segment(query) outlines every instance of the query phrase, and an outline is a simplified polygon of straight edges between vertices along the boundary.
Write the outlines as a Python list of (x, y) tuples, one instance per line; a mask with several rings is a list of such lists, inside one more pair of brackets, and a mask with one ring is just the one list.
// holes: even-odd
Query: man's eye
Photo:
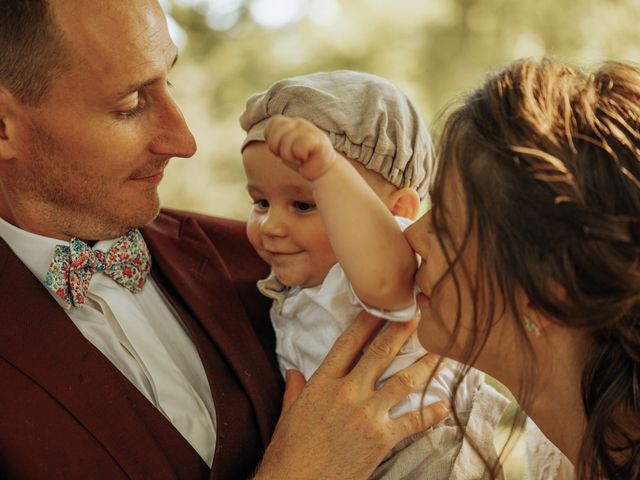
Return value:
[(146, 108), (148, 103), (143, 93), (140, 90), (136, 95), (136, 104), (133, 108), (126, 110), (118, 112), (118, 117), (125, 119), (129, 119), (134, 117), (143, 112)]
[(314, 203), (306, 202), (294, 202), (294, 205), (295, 209), (301, 212), (307, 212), (312, 210), (316, 208), (316, 206)]

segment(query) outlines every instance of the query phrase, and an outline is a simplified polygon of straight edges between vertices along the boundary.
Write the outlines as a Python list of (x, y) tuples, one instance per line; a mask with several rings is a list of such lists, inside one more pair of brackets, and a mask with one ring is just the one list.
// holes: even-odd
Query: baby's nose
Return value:
[(264, 235), (271, 236), (284, 236), (287, 234), (288, 228), (286, 220), (282, 215), (276, 212), (270, 211), (262, 223), (261, 227), (261, 231)]

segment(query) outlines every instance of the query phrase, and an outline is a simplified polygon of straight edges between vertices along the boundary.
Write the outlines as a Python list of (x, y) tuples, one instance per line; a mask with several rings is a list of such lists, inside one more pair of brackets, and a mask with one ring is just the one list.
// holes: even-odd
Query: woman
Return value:
[(608, 63), (591, 75), (546, 59), (540, 62), (522, 60), (489, 77), (484, 86), (473, 92), (447, 120), (440, 143), (439, 162), (431, 194), (432, 209), (406, 232), (411, 244), (424, 259), (415, 280), (423, 292), (420, 302), (422, 319), (417, 331), (426, 349), (458, 359), (491, 374), (510, 388), (527, 414), (575, 466), (577, 479), (640, 479), (640, 68), (618, 63)]
[[(590, 76), (548, 59), (538, 62), (525, 60), (514, 63), (493, 75), (448, 118), (440, 141), (438, 164), (431, 193), (432, 210), (406, 231), (411, 245), (424, 258), (415, 280), (423, 293), (419, 299), (422, 317), (417, 332), (427, 350), (449, 356), (490, 373), (510, 388), (525, 411), (574, 466), (576, 479), (640, 480), (640, 68), (618, 63), (606, 64)], [(353, 369), (349, 369), (377, 325), (361, 317), (345, 333), (295, 402), (304, 382), (292, 372), (288, 379), (284, 413), (257, 478), (367, 478), (389, 449), (401, 439), (440, 420), (447, 413), (433, 408), (426, 410), (422, 422), (407, 417), (402, 424), (388, 418), (388, 409), (407, 391), (430, 376), (437, 358), (430, 354), (375, 392), (374, 381), (411, 332), (397, 333), (406, 325), (391, 325), (374, 340)], [(547, 452), (554, 450), (544, 439), (531, 455), (528, 479), (559, 478), (558, 464), (549, 465)], [(449, 478), (484, 479), (483, 465), (469, 472), (449, 471)], [(486, 445), (478, 450), (495, 478), (502, 473), (493, 466), (494, 452)], [(426, 462), (438, 463), (432, 451), (421, 449)], [(301, 411), (310, 418), (300, 423)]]

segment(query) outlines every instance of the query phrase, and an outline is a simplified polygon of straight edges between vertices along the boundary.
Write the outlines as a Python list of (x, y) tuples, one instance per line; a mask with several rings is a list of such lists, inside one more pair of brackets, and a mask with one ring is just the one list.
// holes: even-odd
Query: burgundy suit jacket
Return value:
[(211, 471), (189, 444), (171, 424), (79, 331), (53, 298), (0, 238), (0, 479), (154, 479), (237, 479), (250, 477), (268, 442), (280, 411), (282, 384), (274, 356), (274, 340), (268, 316), (268, 302), (257, 293), (254, 281), (268, 272), (245, 239), (244, 223), (164, 210), (155, 222), (141, 230), (153, 255), (152, 275), (185, 324), (193, 339), (208, 376), (217, 415), (217, 442)]

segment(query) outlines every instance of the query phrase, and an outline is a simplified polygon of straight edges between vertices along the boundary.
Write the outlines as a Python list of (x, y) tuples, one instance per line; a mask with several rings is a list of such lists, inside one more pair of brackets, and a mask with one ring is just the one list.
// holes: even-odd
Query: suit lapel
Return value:
[[(0, 238), (0, 303), (2, 307), (2, 324), (0, 330), (0, 356), (29, 378), (63, 406), (75, 419), (85, 427), (130, 477), (145, 478), (175, 478), (173, 469), (135, 412), (127, 398), (133, 393), (124, 389), (128, 382), (122, 382), (121, 373), (83, 336), (63, 310), (41, 284)], [(130, 453), (144, 450), (148, 454), (142, 458)]]
[[(143, 229), (143, 234), (152, 253), (154, 265), (153, 269), (160, 269), (210, 337), (225, 357), (254, 406), (263, 443), (267, 444), (273, 429), (273, 419), (278, 417), (281, 394), (279, 389), (280, 381), (275, 371), (269, 367), (270, 363), (247, 318), (246, 313), (219, 252), (194, 219), (185, 217), (182, 221), (162, 216), (149, 228)], [(215, 372), (210, 376), (215, 377)]]

